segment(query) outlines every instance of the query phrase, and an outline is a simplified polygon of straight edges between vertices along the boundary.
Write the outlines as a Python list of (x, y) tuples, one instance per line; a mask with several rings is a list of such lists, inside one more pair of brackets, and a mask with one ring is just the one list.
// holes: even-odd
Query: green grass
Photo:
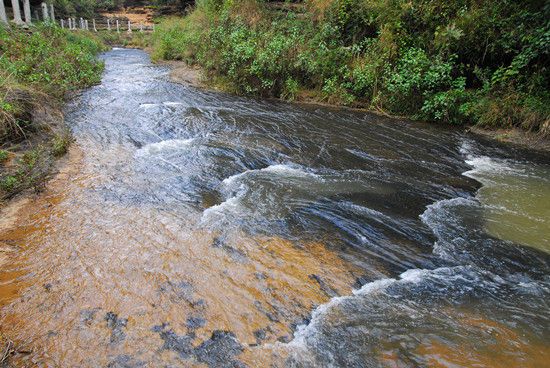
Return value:
[[(37, 191), (41, 189), (52, 165), (52, 159), (66, 153), (72, 138), (65, 132), (59, 132), (59, 119), (54, 117), (55, 108), (72, 92), (99, 83), (104, 64), (96, 59), (96, 54), (107, 48), (101, 38), (89, 32), (80, 31), (72, 32), (45, 24), (40, 24), (28, 30), (12, 27), (9, 31), (0, 27), (0, 145), (8, 148), (16, 143), (23, 143), (23, 153), (18, 153), (19, 158), (13, 166), (0, 168), (0, 189), (4, 192), (3, 196), (9, 196), (21, 190), (31, 187)], [(50, 114), (38, 114), (34, 112), (47, 110)]]
[(32, 107), (41, 104), (43, 100), (62, 100), (68, 92), (87, 87), (100, 82), (103, 64), (95, 58), (95, 54), (105, 49), (101, 39), (88, 32), (71, 32), (48, 25), (39, 25), (28, 32), (14, 27), (8, 31), (0, 27), (0, 144), (9, 140), (24, 138), (26, 134), (36, 128), (31, 115)]

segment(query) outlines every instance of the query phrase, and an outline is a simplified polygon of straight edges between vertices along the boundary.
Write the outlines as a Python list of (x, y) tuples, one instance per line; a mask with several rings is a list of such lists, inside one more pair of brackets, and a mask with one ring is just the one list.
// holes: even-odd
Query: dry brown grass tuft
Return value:
[(22, 85), (16, 82), (8, 76), (2, 76), (0, 83), (0, 144), (10, 141), (14, 142), (27, 137), (27, 131), (34, 130), (39, 126), (33, 124), (33, 113), (38, 107), (52, 103), (46, 94), (30, 87)]
[(237, 0), (232, 4), (230, 13), (232, 17), (239, 18), (254, 28), (256, 27), (263, 21), (268, 17), (266, 8), (263, 3), (257, 0)]
[(336, 0), (307, 0), (306, 2), (306, 6), (308, 10), (312, 15), (314, 20), (319, 21), (324, 18), (326, 11)]

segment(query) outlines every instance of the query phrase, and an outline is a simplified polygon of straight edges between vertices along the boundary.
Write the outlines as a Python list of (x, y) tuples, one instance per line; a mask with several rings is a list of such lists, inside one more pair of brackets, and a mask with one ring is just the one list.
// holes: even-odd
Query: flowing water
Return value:
[(106, 69), (102, 84), (91, 88), (67, 107), (66, 120), (76, 139), (67, 161), (43, 195), (22, 214), (16, 227), (1, 233), (0, 241), (17, 249), (0, 271), (1, 332), (25, 348), (10, 359), (16, 366), (165, 367), (511, 367), (543, 367), (550, 361), (550, 156), (525, 152), (478, 141), (457, 131), (346, 110), (298, 106), (208, 92), (168, 82), (166, 67), (151, 64), (145, 52), (117, 48), (105, 54)]

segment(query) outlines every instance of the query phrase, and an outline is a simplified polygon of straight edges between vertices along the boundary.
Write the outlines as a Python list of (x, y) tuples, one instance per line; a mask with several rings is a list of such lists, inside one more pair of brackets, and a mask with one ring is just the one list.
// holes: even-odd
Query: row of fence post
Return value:
[[(13, 12), (13, 22), (17, 25), (32, 25), (30, 2), (30, 0), (11, 0)], [(55, 13), (53, 4), (47, 4), (44, 2), (41, 3), (42, 15), (43, 22), (48, 22), (57, 23), (55, 17)], [(88, 20), (80, 18), (78, 28), (76, 18), (69, 18), (66, 20), (67, 24), (66, 29), (73, 30), (89, 30)], [(0, 23), (7, 27), (10, 26), (7, 17), (3, 0), (0, 0)], [(23, 1), (23, 9), (25, 21), (21, 18), (20, 1)], [(97, 33), (96, 22), (95, 17), (92, 21), (92, 30)], [(116, 30), (119, 34), (121, 30), (118, 18), (116, 21)], [(107, 30), (111, 32), (111, 26), (110, 19), (107, 17)], [(128, 21), (127, 30), (128, 34), (132, 32), (130, 19)], [(61, 28), (65, 29), (65, 20), (60, 18), (60, 24)], [(40, 18), (37, 10), (35, 10), (35, 18), (40, 21)], [(144, 32), (143, 24), (140, 24), (140, 32)], [(152, 29), (154, 32), (154, 24), (152, 24)]]
[[(30, 2), (30, 0), (23, 0), (23, 12), (25, 20), (23, 21), (21, 14), (20, 5), (20, 0), (11, 0), (12, 5), (13, 17), (13, 22), (17, 25), (32, 25)], [(53, 4), (49, 4), (49, 5), (42, 1), (41, 6), (43, 18), (44, 21), (50, 21), (55, 22), (55, 13)], [(0, 23), (9, 28), (9, 22), (7, 17), (5, 8), (3, 0), (0, 0)], [(39, 16), (36, 10), (35, 13), (35, 18), (39, 21)]]
[[(67, 18), (67, 20), (61, 19), (59, 23), (62, 29), (75, 30), (90, 30), (88, 20), (81, 18), (80, 19), (77, 27), (77, 22), (76, 18)], [(117, 33), (120, 33), (122, 28), (120, 24), (118, 18), (115, 21), (114, 27)], [(107, 19), (106, 28), (109, 32), (112, 30), (111, 21), (108, 17)], [(132, 24), (128, 19), (127, 24), (126, 32), (131, 33), (132, 31)], [(92, 31), (97, 32), (96, 20), (93, 17), (92, 22)], [(144, 32), (143, 24), (139, 23), (139, 31)], [(154, 24), (152, 24), (152, 29), (154, 32)], [(67, 25), (65, 28), (65, 23)]]

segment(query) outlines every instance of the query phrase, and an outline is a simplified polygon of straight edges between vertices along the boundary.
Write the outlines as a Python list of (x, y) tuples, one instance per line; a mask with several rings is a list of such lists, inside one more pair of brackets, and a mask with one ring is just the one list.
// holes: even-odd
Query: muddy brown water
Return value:
[(105, 54), (106, 69), (102, 82), (69, 104), (65, 115), (76, 140), (65, 163), (45, 193), (20, 212), (16, 225), (0, 233), (0, 241), (15, 250), (0, 270), (1, 332), (25, 348), (10, 358), (14, 366), (166, 367), (371, 367), (546, 366), (550, 360), (550, 263), (549, 248), (550, 170), (548, 156), (480, 142), (457, 131), (343, 110), (296, 106), (202, 91), (168, 82), (169, 68), (151, 64), (147, 55), (139, 50), (116, 49)]

